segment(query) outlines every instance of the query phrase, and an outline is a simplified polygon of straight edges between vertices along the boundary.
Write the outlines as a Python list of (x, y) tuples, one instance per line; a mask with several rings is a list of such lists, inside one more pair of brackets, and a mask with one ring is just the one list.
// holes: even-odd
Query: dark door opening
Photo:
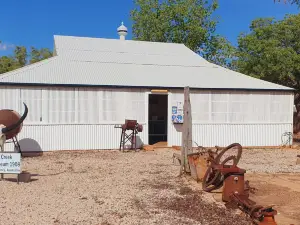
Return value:
[(149, 143), (150, 145), (154, 144), (158, 142), (167, 142), (167, 135), (168, 109), (168, 95), (153, 94), (149, 94), (149, 109), (148, 113), (149, 117), (148, 119), (149, 129)]

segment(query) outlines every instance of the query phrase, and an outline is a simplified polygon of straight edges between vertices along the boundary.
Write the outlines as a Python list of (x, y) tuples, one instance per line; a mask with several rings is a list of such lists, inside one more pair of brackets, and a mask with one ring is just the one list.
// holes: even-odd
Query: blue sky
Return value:
[[(114, 38), (119, 38), (115, 30), (120, 24), (122, 20), (129, 30), (127, 39), (131, 39), (131, 30), (130, 11), (133, 7), (133, 0), (127, 0), (51, 0), (9, 0), (0, 2), (0, 39), (3, 43), (0, 47), (0, 55), (11, 53), (10, 45), (20, 45), (28, 47), (32, 46), (39, 47), (47, 47), (53, 50), (53, 35), (57, 34), (66, 35), (95, 37)], [(283, 18), (286, 13), (291, 14), (299, 13), (298, 7), (282, 3), (274, 3), (273, 0), (219, 0), (220, 6), (214, 15), (220, 17), (220, 22), (217, 27), (217, 33), (223, 35), (234, 44), (236, 44), (237, 36), (242, 32), (248, 31), (249, 25), (252, 20), (258, 17), (274, 17), (279, 19)], [(4, 50), (7, 45), (8, 49)]]

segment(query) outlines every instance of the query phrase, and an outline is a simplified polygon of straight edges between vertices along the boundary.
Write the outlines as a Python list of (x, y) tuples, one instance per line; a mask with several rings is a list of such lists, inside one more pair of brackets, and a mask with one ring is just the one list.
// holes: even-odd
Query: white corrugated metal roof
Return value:
[(70, 60), (79, 61), (95, 62), (112, 63), (138, 64), (154, 65), (177, 66), (195, 66), (210, 65), (207, 61), (197, 55), (192, 55), (185, 57), (189, 60), (182, 61), (182, 57), (179, 57), (175, 55), (156, 55), (136, 53), (130, 53), (126, 52), (122, 53), (110, 52), (83, 51), (77, 50), (68, 50), (70, 51), (60, 52), (59, 56)]
[(179, 87), (190, 86), (191, 88), (250, 89), (293, 90), (293, 89), (257, 79), (238, 73), (210, 63), (181, 44), (157, 43), (137, 41), (125, 41), (110, 39), (84, 38), (60, 36), (55, 36), (55, 43), (57, 55), (49, 59), (6, 73), (0, 77), (0, 83), (46, 84), (87, 85), (101, 85), (147, 87)]
[(118, 39), (93, 38), (83, 37), (65, 36), (61, 36), (55, 35), (54, 38), (56, 50), (58, 55), (66, 51), (73, 50), (87, 51), (100, 52), (116, 52), (120, 53), (124, 52), (131, 53), (146, 55), (174, 55), (183, 57), (184, 56), (190, 56), (193, 52), (184, 45), (183, 44), (169, 43), (152, 42), (140, 41), (128, 40), (122, 41)]

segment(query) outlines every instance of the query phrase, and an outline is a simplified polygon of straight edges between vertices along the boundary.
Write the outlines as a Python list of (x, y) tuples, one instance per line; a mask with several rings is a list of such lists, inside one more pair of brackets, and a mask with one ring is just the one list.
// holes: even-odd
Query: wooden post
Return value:
[(190, 172), (190, 169), (187, 156), (190, 153), (192, 153), (192, 122), (190, 96), (189, 91), (189, 87), (185, 87), (184, 90), (184, 103), (183, 108), (184, 112), (183, 121), (182, 140), (181, 155), (181, 164), (180, 175), (184, 172)]

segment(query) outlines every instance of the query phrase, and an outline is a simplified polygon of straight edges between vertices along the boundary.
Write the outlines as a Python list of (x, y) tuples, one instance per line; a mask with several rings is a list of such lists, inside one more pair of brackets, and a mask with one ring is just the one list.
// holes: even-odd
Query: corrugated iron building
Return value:
[[(171, 119), (172, 115), (172, 107), (183, 101), (183, 88), (188, 85), (191, 89), (192, 116), (193, 122), (193, 141), (203, 146), (225, 146), (237, 141), (244, 146), (276, 146), (282, 143), (282, 134), (293, 130), (293, 89), (247, 76), (210, 63), (181, 44), (148, 42), (127, 40), (62, 36), (54, 36), (54, 57), (4, 74), (0, 78), (1, 108), (10, 108), (22, 113), (24, 101), (28, 106), (29, 112), (23, 128), (18, 137), (24, 151), (34, 151), (36, 147), (30, 144), (30, 140), (39, 145), (42, 150), (117, 149), (120, 139), (120, 129), (115, 129), (114, 125), (124, 123), (124, 119), (137, 119), (144, 127), (144, 131), (139, 134), (140, 143), (151, 144), (160, 139), (167, 141), (169, 146), (181, 144), (181, 124), (174, 124)], [(163, 94), (151, 94), (152, 89), (169, 90)]]

